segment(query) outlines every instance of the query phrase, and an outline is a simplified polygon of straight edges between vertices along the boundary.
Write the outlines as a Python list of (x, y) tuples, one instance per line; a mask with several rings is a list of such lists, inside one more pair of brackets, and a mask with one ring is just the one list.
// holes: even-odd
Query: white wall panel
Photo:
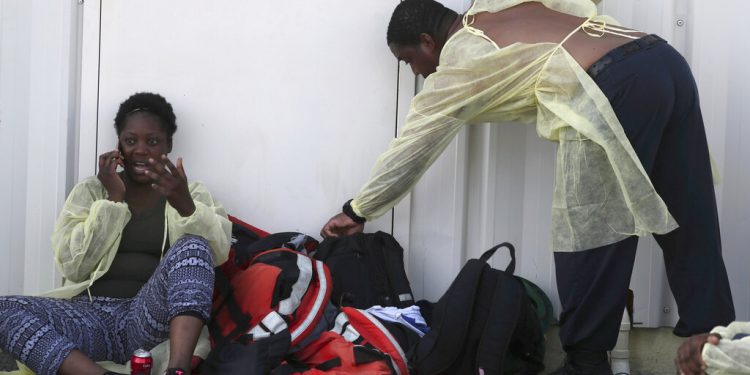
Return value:
[(408, 273), (416, 299), (425, 298), (433, 301), (438, 299), (445, 291), (459, 271), (465, 257), (463, 253), (465, 237), (464, 232), (465, 225), (466, 155), (468, 143), (465, 129), (457, 136), (413, 190), (411, 200), (412, 219), (410, 224), (409, 259)]
[[(116, 146), (113, 120), (119, 103), (136, 91), (161, 92), (174, 106), (178, 124), (172, 158), (183, 156), (188, 178), (202, 180), (231, 213), (268, 231), (300, 231), (315, 235), (328, 218), (339, 211), (343, 202), (354, 195), (369, 174), (369, 167), (395, 134), (398, 65), (385, 44), (385, 32), (390, 13), (397, 2), (328, 0), (323, 2), (255, 3), (239, 0), (217, 2), (193, 1), (138, 1), (108, 1), (86, 5), (92, 18), (99, 9), (101, 21), (91, 25), (84, 35), (84, 64), (86, 103), (81, 116), (96, 120), (83, 132), (96, 135), (96, 148), (81, 144), (81, 177), (92, 174), (96, 155)], [(391, 215), (368, 224), (368, 230), (391, 230)]]
[(746, 165), (750, 157), (750, 133), (747, 124), (750, 113), (748, 102), (750, 98), (750, 51), (746, 46), (750, 36), (750, 29), (747, 25), (746, 15), (750, 12), (750, 3), (740, 0), (724, 0), (717, 3), (710, 3), (692, 0), (693, 51), (691, 62), (701, 96), (701, 102), (709, 143), (722, 175), (722, 182), (716, 187), (720, 215), (724, 257), (730, 279), (738, 320), (750, 320), (750, 276), (747, 270), (750, 260), (748, 249), (750, 241), (750, 201), (746, 198), (750, 188), (750, 168)]
[(75, 39), (76, 1), (32, 2), (32, 21), (30, 71), (29, 81), (30, 87), (29, 97), (30, 109), (27, 129), (29, 136), (26, 157), (28, 168), (27, 182), (26, 223), (24, 293), (37, 293), (60, 284), (60, 275), (53, 260), (50, 239), (57, 215), (65, 199), (66, 190), (70, 185), (69, 153), (74, 151), (74, 142), (70, 137), (75, 126), (75, 85), (70, 82), (76, 78)]
[(25, 125), (28, 121), (29, 105), (29, 65), (31, 29), (31, 4), (24, 1), (0, 1), (0, 154), (0, 168), (10, 173), (10, 178), (0, 179), (0, 261), (0, 293), (4, 294), (21, 292), (23, 288), (23, 275), (20, 271), (24, 265), (23, 252), (25, 240), (25, 213), (27, 164), (25, 158), (28, 136)]
[(5, 0), (0, 3), (0, 99), (0, 137), (1, 167), (11, 175), (0, 183), (0, 239), (1, 279), (0, 293), (38, 293), (59, 284), (60, 278), (55, 268), (50, 243), (50, 235), (70, 181), (69, 165), (75, 144), (71, 137), (75, 128), (75, 83), (77, 67), (75, 58), (77, 1), (41, 1)]

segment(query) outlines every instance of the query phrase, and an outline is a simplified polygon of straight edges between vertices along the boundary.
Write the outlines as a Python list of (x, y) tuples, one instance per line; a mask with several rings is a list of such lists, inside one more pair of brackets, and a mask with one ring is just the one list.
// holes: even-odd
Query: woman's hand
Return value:
[(160, 160), (149, 159), (149, 168), (145, 172), (152, 180), (152, 187), (167, 198), (170, 205), (176, 209), (181, 216), (186, 217), (192, 215), (195, 210), (195, 205), (189, 191), (187, 179), (182, 162), (182, 157), (178, 158), (176, 166), (168, 159), (166, 155), (162, 155)]
[(364, 228), (364, 223), (360, 224), (355, 222), (345, 214), (342, 212), (333, 217), (325, 224), (320, 233), (323, 238), (334, 237), (356, 234), (362, 232)]
[(706, 366), (702, 358), (702, 351), (704, 344), (708, 343), (714, 345), (718, 345), (721, 336), (714, 334), (700, 334), (688, 338), (679, 348), (675, 360), (675, 364), (678, 371), (678, 375), (701, 375), (705, 373)]
[(126, 189), (123, 181), (116, 171), (118, 165), (124, 166), (123, 159), (119, 151), (117, 150), (113, 150), (100, 155), (98, 164), (99, 170), (97, 177), (107, 191), (109, 200), (116, 202), (121, 202), (124, 200)]

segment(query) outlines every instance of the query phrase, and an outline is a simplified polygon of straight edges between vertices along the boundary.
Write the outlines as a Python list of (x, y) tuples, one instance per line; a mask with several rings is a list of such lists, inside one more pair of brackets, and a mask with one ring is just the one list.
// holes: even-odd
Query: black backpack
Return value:
[(285, 330), (280, 333), (258, 341), (250, 342), (222, 342), (212, 349), (205, 361), (200, 365), (200, 375), (267, 375), (282, 362), (283, 358), (288, 353), (291, 340), (289, 331)]
[(332, 302), (338, 306), (349, 306), (362, 309), (366, 309), (375, 305), (403, 307), (414, 305), (413, 294), (404, 268), (403, 255), (403, 249), (393, 237), (389, 234), (380, 231), (375, 233), (361, 233), (353, 235), (325, 239), (320, 244), (314, 258), (322, 261), (329, 267), (333, 280)]
[[(431, 306), (427, 323), (432, 328), (409, 353), (409, 362), (419, 375), (446, 374), (484, 374), (488, 375), (511, 374), (537, 374), (543, 370), (544, 342), (541, 323), (531, 299), (527, 296), (523, 282), (513, 274), (515, 266), (515, 251), (511, 244), (503, 243), (487, 251), (478, 259), (469, 260), (440, 300)], [(486, 262), (499, 247), (507, 247), (511, 255), (511, 261), (505, 272), (493, 268)]]

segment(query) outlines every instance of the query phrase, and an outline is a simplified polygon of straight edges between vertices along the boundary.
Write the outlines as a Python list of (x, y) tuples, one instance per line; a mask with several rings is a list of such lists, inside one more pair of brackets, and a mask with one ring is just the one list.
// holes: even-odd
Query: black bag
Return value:
[(200, 367), (200, 374), (205, 375), (265, 375), (270, 373), (272, 369), (279, 365), (288, 351), (291, 340), (289, 330), (280, 333), (261, 340), (250, 342), (232, 342), (228, 341), (222, 342), (213, 349)]
[[(544, 342), (540, 321), (520, 279), (512, 275), (515, 267), (515, 251), (511, 244), (503, 243), (487, 251), (478, 259), (469, 260), (446, 292), (437, 303), (433, 304), (428, 324), (432, 328), (409, 353), (409, 362), (419, 375), (446, 374), (537, 374), (543, 370)], [(511, 261), (505, 272), (491, 268), (487, 261), (499, 247), (507, 247), (511, 255)]]
[(246, 268), (252, 258), (261, 252), (272, 249), (281, 248), (286, 248), (301, 252), (307, 255), (315, 251), (318, 245), (318, 240), (299, 232), (289, 232), (269, 233), (243, 221), (235, 216), (228, 215), (228, 218), (232, 224), (231, 233), (231, 244), (228, 262), (232, 264), (234, 268)]
[(404, 267), (403, 258), (403, 249), (391, 235), (383, 232), (363, 233), (343, 237), (327, 238), (321, 243), (313, 258), (323, 261), (328, 267), (334, 280), (333, 284), (332, 301), (336, 306), (349, 306), (364, 309), (377, 305), (386, 306), (406, 307), (414, 304), (412, 292)]

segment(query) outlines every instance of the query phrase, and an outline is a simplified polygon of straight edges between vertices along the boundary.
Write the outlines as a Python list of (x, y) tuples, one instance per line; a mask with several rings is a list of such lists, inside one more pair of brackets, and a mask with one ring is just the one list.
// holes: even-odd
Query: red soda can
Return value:
[(151, 375), (151, 369), (153, 364), (153, 360), (150, 352), (146, 350), (142, 349), (138, 349), (131, 355), (131, 375)]

